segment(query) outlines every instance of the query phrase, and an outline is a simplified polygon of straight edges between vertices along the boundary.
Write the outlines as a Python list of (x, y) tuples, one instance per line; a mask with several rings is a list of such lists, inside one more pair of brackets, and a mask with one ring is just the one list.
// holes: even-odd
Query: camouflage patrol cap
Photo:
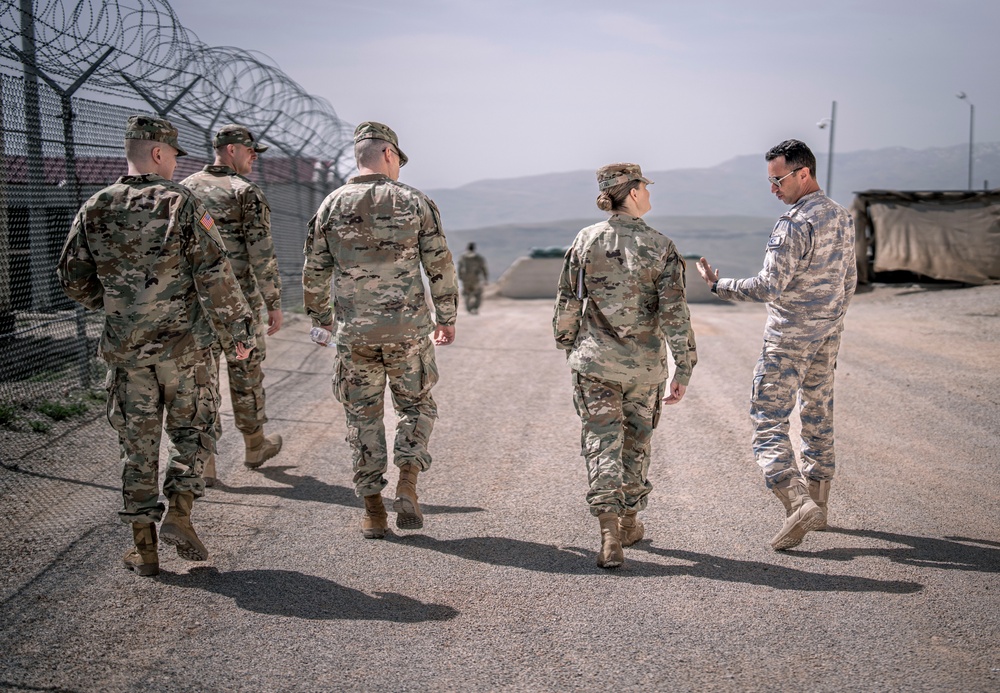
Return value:
[(597, 170), (597, 178), (600, 190), (605, 191), (617, 185), (636, 180), (649, 184), (654, 183), (642, 175), (641, 169), (639, 165), (631, 163), (616, 163), (604, 166)]
[(125, 135), (125, 139), (149, 140), (165, 143), (177, 150), (177, 156), (186, 156), (187, 152), (178, 145), (178, 130), (166, 119), (148, 115), (133, 115), (128, 118)]
[(241, 144), (251, 148), (258, 153), (264, 153), (269, 147), (256, 141), (251, 132), (244, 126), (233, 124), (222, 126), (213, 138), (213, 147), (217, 148), (229, 144)]
[(366, 121), (357, 126), (354, 135), (354, 142), (357, 143), (365, 139), (377, 139), (386, 141), (392, 144), (395, 148), (399, 155), (401, 167), (408, 162), (408, 158), (399, 147), (397, 135), (392, 129), (385, 125), (374, 121)]

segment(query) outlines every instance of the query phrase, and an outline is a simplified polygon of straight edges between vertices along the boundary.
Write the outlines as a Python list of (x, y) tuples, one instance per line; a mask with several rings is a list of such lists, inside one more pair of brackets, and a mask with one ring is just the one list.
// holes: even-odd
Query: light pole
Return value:
[(973, 188), (973, 145), (974, 123), (974, 105), (968, 98), (965, 92), (960, 92), (956, 94), (957, 98), (968, 102), (970, 109), (969, 142), (968, 173), (968, 188), (971, 192)]
[(829, 198), (832, 194), (832, 177), (834, 150), (834, 141), (837, 101), (832, 101), (831, 116), (823, 119), (817, 123), (818, 128), (823, 129), (829, 126), (828, 162), (825, 191)]

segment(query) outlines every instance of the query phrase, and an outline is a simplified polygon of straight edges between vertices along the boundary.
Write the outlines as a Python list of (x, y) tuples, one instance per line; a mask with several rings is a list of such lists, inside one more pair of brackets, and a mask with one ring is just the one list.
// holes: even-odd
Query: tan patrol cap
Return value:
[(136, 114), (129, 117), (126, 125), (125, 139), (131, 139), (157, 141), (170, 145), (177, 150), (177, 156), (186, 156), (187, 152), (181, 148), (178, 142), (178, 131), (168, 120), (153, 116)]
[(264, 153), (269, 147), (256, 141), (252, 134), (246, 127), (234, 124), (222, 126), (213, 138), (213, 147), (217, 148), (229, 144), (241, 144), (251, 148), (258, 153)]
[(399, 147), (397, 135), (392, 129), (385, 125), (374, 121), (366, 121), (357, 126), (354, 135), (354, 142), (357, 143), (365, 139), (377, 139), (386, 141), (392, 144), (395, 148), (399, 155), (401, 167), (408, 162), (408, 158)]
[(649, 184), (654, 183), (642, 175), (641, 169), (639, 165), (631, 163), (616, 163), (604, 166), (597, 170), (597, 178), (600, 190), (605, 191), (617, 185), (636, 180)]

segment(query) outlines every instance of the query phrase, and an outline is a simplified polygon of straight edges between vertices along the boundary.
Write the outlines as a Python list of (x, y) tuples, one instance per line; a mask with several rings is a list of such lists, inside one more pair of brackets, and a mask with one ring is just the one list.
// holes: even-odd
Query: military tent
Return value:
[(856, 248), (860, 283), (870, 283), (878, 273), (904, 271), (930, 278), (978, 285), (1000, 283), (1000, 189), (986, 191), (907, 191), (873, 190), (857, 193), (851, 209), (856, 229)]

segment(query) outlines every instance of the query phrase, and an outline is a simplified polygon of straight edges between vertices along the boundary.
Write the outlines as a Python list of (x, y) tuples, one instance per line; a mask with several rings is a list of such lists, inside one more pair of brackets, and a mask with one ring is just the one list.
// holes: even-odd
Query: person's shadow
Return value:
[(864, 538), (903, 546), (875, 547), (833, 548), (816, 551), (789, 551), (788, 553), (802, 557), (838, 561), (850, 561), (856, 558), (871, 556), (883, 557), (893, 562), (912, 566), (993, 573), (1000, 572), (1000, 542), (980, 539), (951, 536), (942, 539), (899, 534), (874, 530), (859, 530), (831, 527), (828, 531), (848, 536)]
[[(763, 562), (730, 559), (688, 551), (653, 547), (648, 541), (637, 544), (628, 550), (624, 567), (615, 571), (607, 572), (595, 566), (595, 551), (576, 547), (562, 547), (502, 537), (473, 537), (449, 540), (440, 540), (420, 534), (395, 539), (411, 545), (469, 560), (539, 572), (578, 575), (599, 573), (621, 577), (666, 577), (689, 576), (712, 580), (761, 585), (783, 590), (814, 591), (913, 593), (924, 588), (917, 582), (880, 580), (857, 576), (820, 574)], [(679, 561), (670, 565), (635, 559), (637, 550)]]
[(447, 605), (427, 603), (393, 592), (376, 592), (374, 596), (338, 584), (330, 580), (293, 571), (264, 569), (221, 572), (215, 567), (194, 567), (186, 574), (161, 573), (158, 580), (176, 587), (205, 590), (233, 599), (238, 607), (256, 613), (312, 620), (340, 619), (357, 620), (378, 620), (406, 623), (452, 620), (461, 612)]
[[(363, 508), (363, 503), (351, 488), (329, 484), (312, 476), (290, 474), (288, 470), (297, 469), (295, 465), (263, 466), (256, 471), (269, 480), (282, 486), (232, 486), (219, 479), (209, 491), (208, 500), (215, 491), (243, 495), (269, 495), (296, 501), (309, 501), (333, 504), (356, 508)], [(447, 506), (421, 503), (421, 510), (426, 514), (457, 514), (483, 512), (483, 508), (472, 506)], [(391, 498), (385, 498), (387, 509), (391, 509)]]

